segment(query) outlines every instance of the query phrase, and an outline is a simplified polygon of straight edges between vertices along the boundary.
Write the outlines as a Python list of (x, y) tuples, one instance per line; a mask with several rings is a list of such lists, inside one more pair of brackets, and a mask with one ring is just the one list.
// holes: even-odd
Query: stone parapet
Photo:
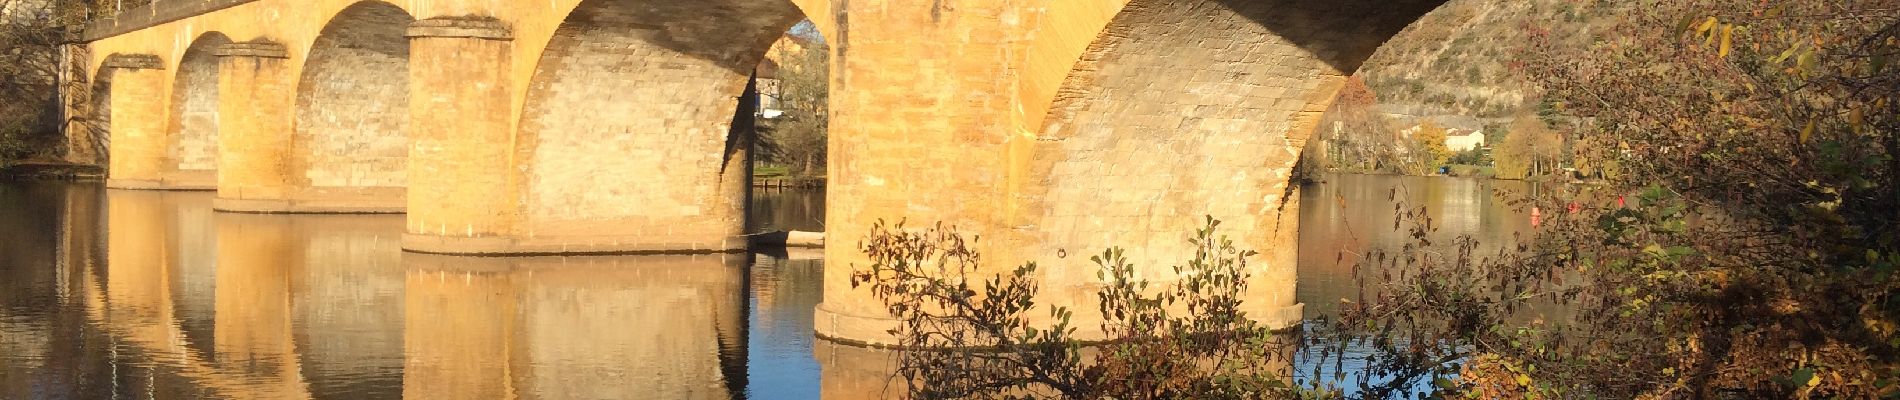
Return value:
[(412, 38), (432, 37), (439, 38), (466, 38), (509, 41), (514, 39), (509, 28), (503, 23), (497, 20), (474, 18), (433, 18), (414, 22), (408, 27), (406, 36)]
[(280, 44), (264, 42), (244, 42), (227, 44), (219, 47), (214, 54), (220, 57), (248, 57), (267, 58), (288, 59), (289, 55), (286, 47)]
[(162, 1), (121, 11), (117, 16), (99, 19), (87, 25), (79, 36), (80, 41), (89, 42), (107, 38), (199, 15), (258, 1), (259, 0), (196, 0), (192, 1)]
[(103, 68), (143, 69), (164, 70), (164, 65), (161, 59), (157, 55), (142, 54), (116, 54), (107, 57), (102, 64)]

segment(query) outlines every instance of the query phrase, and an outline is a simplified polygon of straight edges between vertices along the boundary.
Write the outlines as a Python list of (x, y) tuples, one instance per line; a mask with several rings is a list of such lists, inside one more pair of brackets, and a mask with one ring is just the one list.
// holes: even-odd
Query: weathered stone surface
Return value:
[(750, 145), (738, 146), (730, 128), (748, 77), (769, 46), (801, 17), (789, 2), (739, 0), (656, 1), (636, 8), (615, 2), (588, 2), (569, 16), (542, 55), (523, 113), (516, 159), (523, 160), (524, 216), (516, 234), (539, 240), (611, 242), (627, 247), (653, 249), (670, 242), (685, 246), (676, 250), (731, 250), (745, 244), (731, 238), (742, 233), (747, 174), (743, 157)]
[(219, 109), (220, 142), (218, 195), (214, 201), (214, 209), (243, 209), (226, 203), (252, 201), (275, 202), (287, 199), (295, 192), (289, 181), (291, 114), (293, 110), (295, 80), (291, 72), (291, 61), (286, 58), (263, 56), (273, 54), (270, 43), (246, 43), (228, 45), (221, 49), (219, 80), (220, 84)]
[(217, 165), (219, 127), (218, 123), (219, 71), (216, 49), (230, 42), (221, 34), (205, 34), (188, 48), (180, 63), (173, 83), (170, 119), (167, 136), (166, 175), (180, 178), (182, 185), (203, 188), (214, 188)]
[(400, 210), (407, 185), (408, 131), (409, 113), (401, 112), (409, 103), (409, 39), (404, 37), (404, 28), (412, 21), (405, 11), (392, 5), (364, 2), (343, 11), (327, 24), (309, 52), (299, 86), (292, 144), (291, 183), (299, 189), (290, 200), (330, 202), (333, 207), (340, 202), (360, 203), (367, 210)]
[(165, 166), (166, 102), (151, 100), (164, 98), (166, 74), (163, 69), (114, 68), (110, 96), (111, 149), (108, 186), (116, 188), (160, 189), (166, 186), (162, 183)]
[(163, 69), (164, 65), (157, 55), (146, 54), (114, 54), (104, 59), (101, 67), (108, 68), (133, 69)]
[(249, 57), (276, 58), (280, 59), (289, 58), (288, 48), (280, 44), (267, 42), (244, 42), (242, 43), (234, 43), (221, 46), (216, 50), (216, 55), (222, 57)]
[(453, 38), (468, 38), (498, 40), (512, 40), (513, 36), (505, 24), (498, 20), (483, 18), (435, 18), (427, 20), (418, 21), (408, 26), (406, 36), (411, 38), (422, 37)]
[(510, 157), (513, 143), (510, 134), (508, 95), (512, 41), (463, 37), (417, 37), (410, 39), (410, 117), (410, 165), (409, 210), (404, 249), (445, 253), (481, 253), (491, 242), (511, 240), (520, 210)]

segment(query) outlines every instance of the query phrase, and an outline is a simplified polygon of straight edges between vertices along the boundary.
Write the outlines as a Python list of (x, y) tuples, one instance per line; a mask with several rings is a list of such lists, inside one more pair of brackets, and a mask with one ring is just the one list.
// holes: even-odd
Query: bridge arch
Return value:
[[(893, 103), (888, 111), (840, 113), (847, 135), (912, 141), (935, 152), (966, 152), (980, 162), (948, 161), (954, 172), (908, 171), (885, 155), (842, 154), (848, 163), (832, 172), (832, 204), (856, 215), (903, 215), (958, 224), (964, 233), (983, 236), (985, 261), (994, 269), (1123, 246), (1144, 279), (1171, 280), (1170, 267), (1195, 256), (1186, 241), (1207, 214), (1223, 220), (1222, 233), (1262, 255), (1251, 259), (1250, 317), (1279, 328), (1301, 321), (1303, 311), (1294, 298), (1298, 196), (1291, 175), (1302, 143), (1345, 79), (1384, 42), (1444, 0), (1107, 0), (1048, 2), (1047, 7), (1024, 7), (1004, 45), (971, 47), (948, 57), (965, 57), (970, 63), (920, 62), (916, 64), (997, 71), (1007, 82), (932, 80), (961, 86), (945, 92), (969, 105)], [(852, 288), (846, 275), (863, 257), (848, 248), (831, 247), (827, 253), (827, 297), (815, 314), (819, 336), (890, 345), (892, 322), (879, 301)], [(1087, 262), (1070, 257), (1061, 267), (1040, 269), (1043, 290), (1038, 303), (1088, 309), (1101, 283)], [(843, 73), (913, 65), (863, 57), (856, 54), (918, 54), (883, 43), (859, 40)], [(878, 82), (875, 88), (843, 78), (845, 104), (894, 100), (886, 94), (912, 89), (897, 80)], [(870, 33), (900, 30), (924, 20), (914, 15), (876, 16), (857, 14), (849, 26)], [(868, 223), (833, 216), (828, 234), (846, 241), (868, 232)], [(879, 151), (934, 164), (933, 154), (885, 145)], [(1083, 338), (1098, 337), (1096, 315), (1072, 322)], [(938, 127), (917, 129), (892, 114), (939, 112), (914, 123)], [(849, 142), (833, 148), (862, 152), (880, 143), (848, 137)], [(939, 176), (953, 177), (958, 186), (938, 185)], [(990, 20), (968, 18), (980, 30)], [(930, 34), (964, 28), (947, 24)]]
[[(1028, 163), (1030, 179), (1018, 196), (1023, 217), (1037, 231), (1027, 254), (1098, 251), (1111, 246), (1125, 246), (1132, 261), (1142, 265), (1169, 265), (1191, 259), (1195, 250), (1185, 239), (1209, 216), (1223, 221), (1222, 230), (1262, 256), (1254, 261), (1254, 317), (1278, 326), (1297, 322), (1302, 316), (1293, 298), (1299, 206), (1294, 171), (1303, 146), (1344, 80), (1392, 36), (1443, 1), (1289, 0), (1270, 2), (1231, 0), (1134, 0), (1127, 3), (1077, 59), (1041, 119)], [(1093, 282), (1085, 271), (1048, 269), (1050, 282)], [(1143, 278), (1172, 279), (1165, 268), (1148, 268)]]
[(536, 237), (594, 237), (652, 250), (664, 243), (682, 243), (690, 249), (728, 249), (740, 244), (731, 239), (742, 231), (746, 193), (749, 185), (750, 112), (735, 120), (752, 73), (774, 42), (805, 16), (793, 1), (705, 0), (646, 2), (623, 0), (583, 0), (566, 15), (536, 62), (518, 125), (514, 151), (521, 187), (521, 234)]
[(178, 175), (173, 180), (188, 182), (185, 186), (204, 188), (215, 188), (218, 159), (219, 125), (219, 67), (216, 49), (233, 41), (220, 32), (207, 32), (192, 41), (179, 59), (172, 87), (165, 145), (166, 173)]
[(407, 137), (409, 90), (409, 40), (403, 35), (414, 18), (400, 6), (381, 1), (359, 1), (341, 10), (326, 23), (308, 50), (297, 86), (289, 163), (290, 181), (303, 190), (303, 197), (316, 198), (339, 204), (352, 211), (399, 212), (403, 208), (407, 178), (408, 141)]

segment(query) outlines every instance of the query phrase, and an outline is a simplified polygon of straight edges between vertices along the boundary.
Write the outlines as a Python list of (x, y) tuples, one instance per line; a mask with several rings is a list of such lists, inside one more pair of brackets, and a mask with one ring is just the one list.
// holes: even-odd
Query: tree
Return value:
[(1327, 168), (1353, 172), (1401, 172), (1398, 160), (1404, 144), (1396, 140), (1394, 124), (1376, 110), (1378, 103), (1377, 95), (1360, 76), (1351, 76), (1348, 80), (1333, 104), (1323, 118), (1315, 141), (1324, 142), (1317, 146), (1326, 149), (1326, 153), (1322, 158)]
[(785, 111), (784, 116), (770, 126), (761, 136), (768, 158), (788, 165), (794, 175), (805, 177), (823, 176), (827, 153), (829, 63), (828, 48), (811, 23), (806, 21), (793, 28), (788, 37), (802, 45), (781, 47), (779, 76), (780, 80), (780, 105)]
[(1439, 126), (1435, 121), (1427, 120), (1418, 125), (1416, 132), (1412, 136), (1412, 140), (1417, 143), (1422, 152), (1419, 154), (1421, 163), (1428, 169), (1444, 165), (1448, 162), (1452, 154), (1446, 144), (1448, 137), (1448, 130)]
[(97, 0), (75, 1), (49, 0), (0, 0), (0, 164), (35, 155), (55, 155), (63, 143), (59, 130), (57, 97), (61, 62), (60, 47), (77, 35), (84, 24), (98, 18), (114, 15), (127, 8), (146, 4), (149, 0)]
[(1561, 156), (1563, 138), (1561, 134), (1551, 129), (1542, 117), (1521, 111), (1512, 121), (1502, 142), (1497, 145), (1494, 155), (1498, 170), (1498, 177), (1508, 179), (1524, 179), (1551, 173)]

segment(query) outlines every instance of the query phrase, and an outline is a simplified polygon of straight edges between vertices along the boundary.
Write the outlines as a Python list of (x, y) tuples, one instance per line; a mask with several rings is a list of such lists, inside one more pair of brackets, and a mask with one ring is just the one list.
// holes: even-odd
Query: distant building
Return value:
[(1468, 131), (1457, 129), (1448, 129), (1445, 144), (1448, 149), (1455, 152), (1467, 151), (1485, 147), (1485, 136), (1483, 130), (1474, 130)]
[(783, 91), (780, 76), (780, 67), (778, 57), (768, 57), (762, 60), (755, 73), (760, 104), (758, 110), (760, 116), (766, 119), (776, 119), (784, 114), (782, 103)]
[[(1446, 133), (1445, 145), (1448, 150), (1455, 152), (1467, 151), (1486, 147), (1485, 138), (1482, 121), (1475, 118), (1462, 116), (1437, 116), (1429, 119), (1432, 123), (1444, 129)], [(1400, 139), (1410, 139), (1425, 127), (1422, 123), (1398, 132)]]
[(775, 119), (785, 114), (785, 107), (783, 103), (784, 91), (781, 76), (788, 71), (795, 72), (805, 67), (799, 64), (798, 56), (816, 43), (816, 38), (803, 36), (798, 34), (789, 34), (784, 36), (772, 46), (755, 71), (760, 95), (759, 115), (767, 119)]

